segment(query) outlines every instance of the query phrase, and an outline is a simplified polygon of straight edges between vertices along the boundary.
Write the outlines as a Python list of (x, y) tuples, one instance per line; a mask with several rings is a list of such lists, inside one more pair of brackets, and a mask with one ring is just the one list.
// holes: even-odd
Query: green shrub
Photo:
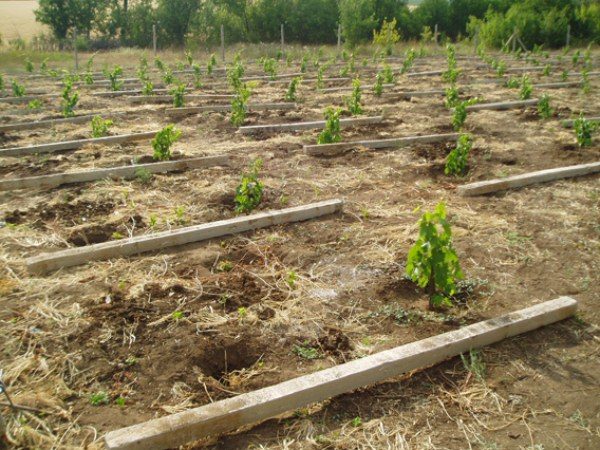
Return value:
[(363, 113), (363, 110), (360, 104), (361, 98), (361, 85), (360, 80), (357, 78), (353, 80), (353, 90), (350, 96), (346, 101), (348, 109), (351, 114), (355, 116)]
[(301, 61), (300, 68), (300, 72), (302, 73), (306, 73), (307, 67), (307, 59), (308, 59), (307, 55), (303, 55)]
[(26, 58), (24, 63), (26, 72), (31, 73), (35, 72), (34, 71), (34, 66), (32, 62), (29, 58)]
[(271, 58), (266, 58), (262, 61), (264, 73), (268, 75), (269, 75), (272, 80), (275, 80), (277, 75), (277, 63), (275, 59)]
[(216, 67), (217, 62), (215, 54), (211, 54), (211, 55), (207, 64), (207, 73), (209, 76), (212, 75), (215, 65)]
[(152, 146), (154, 151), (153, 158), (160, 161), (165, 160), (169, 160), (171, 157), (171, 146), (181, 137), (181, 131), (176, 129), (173, 124), (169, 124), (156, 134), (155, 138), (152, 141)]
[(375, 80), (375, 83), (373, 87), (374, 94), (378, 97), (382, 96), (383, 90), (383, 75), (381, 72), (377, 72)]
[(517, 78), (511, 77), (507, 80), (506, 85), (506, 87), (515, 89), (520, 87), (520, 82)]
[(173, 83), (174, 81), (174, 77), (172, 69), (170, 67), (166, 67), (163, 73), (162, 77), (163, 81), (167, 86)]
[(232, 100), (230, 121), (232, 125), (236, 126), (240, 126), (244, 123), (247, 113), (247, 104), (251, 94), (245, 83), (238, 86), (234, 99)]
[(385, 64), (383, 70), (384, 83), (389, 84), (394, 84), (395, 82), (395, 77), (392, 68), (387, 64)]
[(407, 73), (412, 67), (413, 66), (416, 55), (416, 51), (412, 48), (406, 52), (405, 58), (402, 64), (401, 72), (399, 73), (403, 74)]
[(317, 90), (322, 89), (324, 86), (323, 75), (324, 69), (323, 67), (319, 67), (317, 71), (317, 79), (316, 86)]
[(545, 119), (549, 119), (553, 115), (553, 111), (551, 107), (550, 106), (550, 99), (549, 95), (545, 94), (544, 93), (541, 97), (537, 106), (538, 113), (541, 117)]
[(180, 82), (179, 82), (169, 91), (170, 93), (173, 97), (173, 107), (177, 108), (185, 106), (184, 105), (184, 100), (186, 85)]
[(324, 129), (319, 135), (317, 141), (318, 144), (328, 144), (342, 141), (341, 140), (341, 134), (340, 121), (341, 109), (338, 108), (328, 107), (325, 112), (325, 119), (326, 121)]
[(598, 123), (593, 123), (584, 118), (582, 113), (579, 118), (574, 121), (574, 128), (578, 145), (581, 147), (592, 146), (592, 133), (598, 129), (599, 125)]
[(532, 90), (533, 92), (533, 87), (531, 81), (531, 79), (526, 75), (525, 74), (522, 78), (521, 82), (520, 99), (522, 100), (526, 100), (531, 98)]
[(406, 275), (421, 287), (425, 288), (429, 298), (429, 309), (437, 309), (443, 306), (452, 306), (451, 298), (456, 292), (456, 282), (464, 277), (459, 262), (458, 257), (452, 245), (451, 227), (446, 218), (445, 204), (440, 203), (433, 212), (425, 212), (419, 223), (419, 237), (409, 252), (406, 265)]
[(445, 104), (446, 108), (450, 109), (456, 106), (459, 102), (459, 92), (458, 88), (454, 85), (451, 86), (445, 90)]
[(12, 91), (14, 96), (17, 97), (23, 97), (25, 94), (25, 89), (24, 85), (20, 84), (17, 80), (13, 79), (11, 82)]
[(66, 76), (63, 81), (63, 90), (61, 94), (62, 100), (61, 105), (62, 109), (62, 113), (64, 117), (70, 117), (74, 116), (74, 108), (78, 102), (79, 98), (79, 94), (77, 92), (73, 92), (73, 80), (71, 76)]
[(384, 19), (379, 32), (373, 29), (373, 44), (380, 47), (385, 54), (385, 55), (390, 56), (392, 55), (394, 45), (400, 40), (400, 36), (396, 28), (397, 22), (395, 18), (388, 22), (386, 19)]
[(194, 86), (197, 90), (203, 86), (202, 79), (201, 68), (198, 64), (194, 63), (192, 66), (194, 79), (193, 84), (194, 82)]
[(290, 82), (288, 89), (285, 95), (285, 99), (286, 101), (295, 102), (297, 99), (297, 89), (301, 81), (301, 77), (294, 77)]
[(150, 96), (154, 94), (154, 87), (153, 83), (149, 80), (147, 80), (143, 83), (142, 90), (142, 94), (145, 95)]
[(98, 138), (106, 136), (109, 134), (109, 128), (113, 125), (113, 121), (109, 119), (105, 120), (101, 118), (101, 117), (97, 115), (92, 118), (91, 125), (92, 130), (91, 134), (93, 138)]
[(264, 187), (258, 178), (258, 174), (263, 164), (262, 159), (256, 159), (251, 165), (249, 172), (243, 174), (240, 185), (236, 188), (235, 199), (235, 212), (248, 214), (249, 213), (258, 207), (262, 200)]
[(27, 106), (29, 110), (35, 110), (40, 109), (43, 105), (40, 99), (34, 99), (29, 102)]
[(455, 131), (459, 131), (461, 130), (466, 120), (467, 116), (467, 107), (474, 104), (478, 102), (478, 99), (474, 98), (460, 102), (458, 102), (454, 107), (453, 114), (451, 120), (452, 125)]
[(235, 92), (240, 89), (242, 83), (241, 79), (244, 75), (245, 71), (244, 67), (239, 59), (234, 63), (234, 65), (231, 69), (227, 71), (227, 77), (230, 85)]
[(119, 76), (124, 72), (120, 66), (115, 66), (112, 71), (105, 69), (104, 72), (105, 76), (109, 79), (111, 91), (118, 91), (123, 86), (123, 82), (118, 80)]
[(448, 154), (444, 171), (446, 175), (463, 176), (468, 170), (468, 159), (472, 146), (472, 137), (468, 134), (462, 134), (459, 138), (455, 149), (454, 149)]

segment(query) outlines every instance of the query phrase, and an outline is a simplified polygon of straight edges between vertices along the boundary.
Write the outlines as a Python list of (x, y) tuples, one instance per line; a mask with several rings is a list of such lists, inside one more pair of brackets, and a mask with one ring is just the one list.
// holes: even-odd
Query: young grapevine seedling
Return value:
[(185, 58), (188, 65), (190, 68), (193, 64), (193, 58), (192, 53), (188, 50), (187, 49), (184, 53)]
[(419, 223), (419, 237), (409, 252), (406, 267), (406, 274), (422, 288), (425, 288), (429, 298), (429, 308), (433, 310), (445, 306), (452, 306), (451, 298), (456, 292), (456, 282), (464, 277), (459, 262), (458, 257), (452, 245), (451, 227), (446, 218), (446, 212), (444, 203), (439, 203), (433, 212), (425, 212)]
[(385, 64), (383, 70), (384, 83), (389, 84), (393, 84), (395, 83), (395, 79), (393, 71), (389, 65)]
[(574, 121), (574, 128), (578, 145), (581, 147), (591, 146), (592, 142), (592, 133), (599, 127), (599, 123), (593, 123), (584, 118), (582, 113), (579, 118)]
[(159, 71), (164, 72), (165, 68), (165, 66), (161, 59), (159, 57), (155, 57), (154, 64), (155, 62), (155, 66)]
[(550, 64), (546, 64), (542, 73), (543, 76), (550, 76), (551, 72), (551, 66)]
[(503, 77), (506, 71), (506, 63), (502, 60), (500, 61), (499, 61), (496, 68), (496, 72), (498, 77), (501, 78)]
[(285, 100), (287, 101), (294, 102), (297, 100), (297, 89), (301, 81), (301, 77), (294, 77), (291, 81), (285, 96)]
[(457, 147), (448, 154), (444, 171), (446, 175), (462, 176), (468, 171), (468, 159), (470, 151), (472, 147), (472, 137), (468, 134), (463, 134), (458, 138)]
[(259, 206), (262, 200), (264, 185), (258, 178), (258, 174), (264, 162), (259, 158), (254, 161), (251, 165), (249, 172), (243, 174), (240, 185), (236, 188), (235, 203), (235, 210), (239, 213), (249, 213)]
[(5, 85), (4, 77), (2, 73), (0, 73), (0, 93), (2, 93), (4, 91)]
[(520, 87), (520, 82), (517, 78), (511, 77), (506, 82), (506, 86), (509, 88), (516, 89)]
[(33, 73), (34, 69), (34, 66), (32, 62), (29, 58), (26, 58), (25, 61), (25, 68), (26, 72), (31, 73)]
[(325, 112), (325, 118), (326, 122), (324, 130), (319, 134), (317, 142), (319, 144), (328, 144), (342, 141), (341, 140), (340, 121), (341, 109), (338, 108), (328, 107)]
[(167, 86), (173, 83), (174, 81), (174, 77), (172, 69), (170, 67), (166, 67), (164, 71), (162, 77), (163, 81)]
[(541, 117), (545, 119), (549, 119), (553, 115), (553, 111), (551, 107), (550, 106), (550, 99), (549, 95), (545, 94), (543, 94), (540, 99), (537, 107), (538, 113)]
[(36, 110), (41, 108), (42, 106), (42, 102), (38, 99), (34, 99), (29, 102), (27, 106), (28, 106), (28, 109), (32, 110)]
[(152, 146), (154, 150), (153, 158), (156, 160), (169, 160), (171, 157), (171, 146), (181, 137), (181, 131), (176, 129), (173, 124), (169, 124), (155, 135), (155, 137), (152, 141)]
[(317, 90), (322, 89), (324, 86), (323, 75), (324, 69), (322, 66), (318, 68), (317, 73), (317, 82), (316, 84)]
[(300, 71), (301, 73), (305, 73), (307, 69), (307, 62), (308, 58), (307, 55), (303, 55), (301, 61), (300, 67)]
[(532, 90), (533, 92), (533, 87), (531, 81), (531, 79), (526, 75), (524, 75), (522, 79), (521, 84), (520, 99), (522, 100), (526, 100), (531, 98)]
[(385, 18), (379, 32), (373, 29), (373, 43), (381, 48), (383, 53), (387, 56), (391, 56), (393, 49), (394, 45), (400, 40), (400, 36), (396, 28), (397, 21), (395, 18), (388, 22)]
[(180, 82), (174, 86), (169, 92), (173, 97), (173, 106), (176, 108), (182, 107), (184, 106), (184, 102), (185, 90), (186, 86), (182, 83)]
[(143, 85), (142, 88), (142, 94), (150, 96), (154, 94), (154, 87), (153, 83), (149, 80), (146, 80)]
[(104, 121), (100, 116), (94, 116), (91, 122), (92, 132), (91, 134), (93, 138), (97, 138), (107, 136), (109, 132), (109, 128), (113, 125), (113, 121), (109, 119)]
[(459, 102), (459, 90), (455, 87), (457, 86), (452, 85), (452, 86), (446, 89), (445, 92), (445, 104), (446, 108), (450, 109), (456, 106)]
[(412, 48), (406, 52), (405, 58), (402, 65), (401, 72), (399, 73), (403, 74), (407, 73), (412, 67), (416, 56), (416, 51)]
[(263, 69), (266, 74), (269, 75), (272, 80), (275, 80), (277, 75), (277, 63), (275, 59), (271, 58), (268, 58), (263, 60)]
[(201, 68), (198, 64), (195, 63), (191, 65), (194, 73), (194, 87), (198, 89), (202, 87), (203, 85), (202, 81)]
[(363, 110), (360, 104), (361, 98), (361, 91), (360, 84), (361, 86), (360, 80), (357, 78), (353, 80), (353, 90), (351, 96), (347, 100), (347, 105), (350, 113), (355, 116), (363, 113)]
[(237, 90), (231, 106), (231, 116), (230, 121), (232, 125), (236, 126), (240, 126), (243, 124), (246, 117), (248, 107), (247, 106), (248, 100), (251, 93), (245, 83), (239, 86)]
[(383, 90), (383, 74), (380, 72), (376, 74), (376, 76), (375, 83), (373, 87), (374, 94), (378, 97), (382, 96)]
[(240, 89), (242, 83), (241, 79), (245, 72), (245, 70), (240, 60), (239, 60), (239, 54), (236, 61), (234, 64), (233, 68), (227, 71), (227, 77), (230, 84), (232, 88), (236, 91)]
[(17, 97), (23, 97), (25, 94), (25, 89), (24, 85), (20, 84), (14, 79), (11, 82), (12, 91), (14, 96)]
[(122, 68), (119, 66), (115, 66), (111, 72), (105, 69), (104, 74), (109, 79), (110, 85), (112, 91), (119, 91), (122, 86), (124, 82), (117, 80), (122, 73)]
[(214, 67), (217, 65), (217, 62), (215, 54), (211, 54), (211, 55), (207, 64), (207, 73), (209, 76), (212, 75)]
[(70, 117), (74, 116), (74, 108), (78, 102), (79, 98), (79, 94), (77, 92), (73, 92), (73, 80), (71, 76), (66, 76), (63, 81), (63, 90), (61, 95), (62, 99), (61, 105), (62, 107), (62, 113), (64, 117)]
[(460, 131), (465, 123), (467, 116), (467, 107), (476, 103), (477, 103), (478, 99), (475, 98), (459, 102), (454, 106), (453, 114), (451, 119), (452, 125), (455, 131)]
[(569, 77), (569, 72), (566, 68), (561, 74), (561, 80), (563, 81), (567, 81)]

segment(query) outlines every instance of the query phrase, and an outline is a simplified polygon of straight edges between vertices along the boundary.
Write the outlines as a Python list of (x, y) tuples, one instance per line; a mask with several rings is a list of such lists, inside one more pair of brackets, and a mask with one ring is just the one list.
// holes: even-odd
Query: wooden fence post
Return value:
[(569, 47), (570, 45), (570, 36), (571, 28), (570, 23), (567, 27), (566, 40), (566, 47)]
[(154, 56), (156, 59), (157, 53), (157, 33), (156, 26), (155, 22), (152, 26), (152, 31), (153, 37), (152, 35), (153, 43), (153, 50)]
[(338, 24), (337, 37), (337, 50), (338, 54), (340, 53), (341, 45), (341, 24)]
[(225, 43), (224, 26), (225, 25), (221, 24), (220, 32), (221, 36), (221, 51), (222, 61), (225, 62)]
[(284, 36), (284, 26), (283, 22), (280, 26), (281, 34), (281, 50), (282, 56), (284, 53), (284, 47), (285, 43)]
[(437, 46), (438, 43), (438, 25), (436, 22), (434, 29), (434, 39)]
[(73, 31), (73, 44), (74, 56), (75, 66), (75, 70), (77, 73), (79, 69), (78, 58), (77, 39), (77, 28), (75, 27)]

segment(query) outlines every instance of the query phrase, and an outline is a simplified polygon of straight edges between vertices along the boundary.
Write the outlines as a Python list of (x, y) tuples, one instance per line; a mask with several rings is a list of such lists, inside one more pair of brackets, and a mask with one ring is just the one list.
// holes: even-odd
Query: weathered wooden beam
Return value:
[(532, 87), (535, 88), (554, 88), (575, 87), (583, 85), (582, 81), (571, 81), (569, 82), (555, 82), (543, 83), (533, 84)]
[(16, 157), (33, 154), (42, 153), (48, 153), (60, 151), (77, 149), (89, 144), (100, 145), (108, 145), (129, 142), (146, 139), (154, 137), (158, 130), (154, 131), (121, 135), (65, 141), (21, 147), (16, 147), (4, 149), (0, 149), (0, 157)]
[(12, 179), (9, 178), (0, 180), (0, 191), (4, 191), (31, 188), (52, 188), (60, 185), (94, 181), (109, 178), (119, 178), (130, 179), (135, 177), (139, 170), (143, 170), (153, 173), (162, 173), (197, 168), (214, 166), (219, 165), (224, 165), (228, 162), (228, 157), (224, 155), (199, 158), (194, 158), (162, 162), (105, 168), (84, 170), (79, 171)]
[(30, 272), (40, 274), (64, 267), (68, 267), (83, 264), (89, 261), (109, 259), (113, 257), (130, 255), (167, 248), (257, 229), (280, 224), (303, 221), (334, 213), (341, 210), (344, 203), (340, 200), (335, 199), (274, 211), (262, 212), (245, 216), (147, 235), (143, 235), (117, 241), (106, 242), (77, 248), (72, 248), (27, 259), (27, 267)]
[[(568, 128), (572, 128), (576, 119), (570, 119), (568, 120), (563, 120), (562, 123), (563, 127)], [(596, 123), (600, 122), (600, 116), (596, 116), (592, 117), (584, 117), (587, 121)]]
[(531, 106), (535, 106), (539, 103), (539, 99), (530, 99), (526, 100), (522, 100), (503, 102), (483, 103), (471, 105), (466, 108), (467, 111), (496, 110), (505, 110), (514, 109)]
[(501, 179), (496, 179), (472, 183), (458, 186), (457, 191), (464, 196), (470, 196), (481, 195), (505, 190), (512, 189), (539, 183), (543, 183), (565, 178), (581, 176), (600, 172), (600, 162), (583, 164), (544, 170), (517, 175)]
[(420, 369), (424, 369), (470, 350), (490, 345), (503, 340), (571, 317), (577, 311), (577, 301), (569, 297), (561, 297), (498, 317), (469, 325), (462, 328), (397, 347), (326, 369), (295, 378), (278, 384), (223, 400), (107, 433), (104, 438), (107, 450), (159, 450), (178, 447), (194, 440), (235, 430), (317, 402)]
[[(66, 118), (50, 119), (28, 122), (12, 123), (0, 125), (0, 132), (14, 131), (32, 129), (45, 127), (58, 125), (68, 123), (80, 123), (90, 121), (96, 115), (82, 115)], [(115, 112), (110, 114), (114, 116)]]
[(434, 76), (441, 75), (446, 71), (438, 70), (434, 70), (432, 71), (412, 72), (406, 73), (407, 77), (415, 77)]
[[(352, 92), (353, 88), (349, 86), (336, 86), (338, 87), (324, 88), (317, 91), (323, 93), (347, 92)], [(374, 85), (362, 85), (361, 88), (362, 92), (366, 94), (371, 93), (370, 89), (373, 89)], [(392, 89), (397, 85), (389, 83), (381, 85), (385, 89)]]
[(0, 97), (0, 103), (24, 103), (29, 102), (33, 100), (40, 100), (56, 98), (60, 96), (56, 94), (39, 94), (37, 95), (26, 95), (18, 97), (13, 96), (7, 97)]
[[(291, 131), (315, 129), (322, 128), (325, 124), (324, 119), (319, 121), (313, 121), (279, 124), (265, 125), (243, 126), (239, 128), (240, 132), (244, 134), (250, 134), (263, 131), (271, 132), (276, 131)], [(340, 126), (344, 127), (353, 126), (357, 126), (378, 123), (382, 122), (384, 120), (383, 116), (372, 116), (374, 117), (340, 119)]]
[[(195, 114), (205, 112), (227, 112), (231, 110), (231, 104), (226, 104), (224, 105), (215, 105), (197, 106), (189, 107), (167, 108), (165, 112), (172, 115), (178, 115)], [(297, 108), (296, 103), (287, 102), (282, 103), (267, 103), (261, 104), (257, 103), (253, 104), (251, 103), (247, 105), (249, 110), (259, 111), (278, 110), (293, 110)]]
[[(127, 98), (128, 101), (132, 103), (164, 103), (173, 101), (173, 96), (169, 95), (142, 95), (140, 96), (132, 96)], [(184, 94), (184, 101), (199, 100), (225, 100), (232, 99), (236, 96), (232, 94)]]
[(373, 140), (364, 140), (348, 142), (343, 142), (328, 144), (304, 145), (304, 150), (309, 154), (314, 156), (327, 155), (334, 155), (346, 149), (360, 146), (374, 149), (409, 146), (413, 144), (442, 142), (454, 140), (460, 138), (460, 133), (449, 133), (445, 134), (439, 134), (419, 136), (413, 136), (398, 138), (393, 138)]
[[(144, 92), (140, 89), (133, 89), (131, 90), (109, 91), (103, 91), (91, 93), (92, 96), (101, 97), (106, 97), (113, 98), (111, 97), (130, 96), (140, 95)], [(153, 94), (167, 94), (169, 91), (169, 89), (153, 89)]]

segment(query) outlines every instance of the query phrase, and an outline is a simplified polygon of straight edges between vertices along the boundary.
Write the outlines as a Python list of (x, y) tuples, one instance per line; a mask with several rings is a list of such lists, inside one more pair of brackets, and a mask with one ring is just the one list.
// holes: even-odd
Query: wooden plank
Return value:
[(441, 75), (446, 71), (438, 70), (434, 70), (432, 71), (412, 72), (406, 73), (407, 77), (415, 77), (434, 76)]
[(287, 79), (296, 77), (300, 77), (306, 75), (303, 73), (289, 73), (287, 74), (280, 74), (273, 77), (269, 75), (246, 76), (241, 78), (241, 81), (249, 81), (270, 80), (274, 80)]
[(572, 81), (570, 82), (557, 82), (543, 83), (533, 84), (532, 87), (535, 88), (554, 88), (573, 87), (577, 87), (583, 85), (582, 81)]
[[(352, 92), (353, 88), (348, 86), (338, 86), (336, 87), (319, 89), (318, 92), (323, 93), (348, 92)], [(361, 85), (361, 92), (364, 94), (369, 94), (371, 89), (373, 89), (373, 85)], [(382, 85), (384, 89), (392, 89), (397, 85), (389, 83), (387, 83)]]
[[(84, 115), (65, 118), (51, 119), (28, 122), (12, 123), (0, 125), (0, 132), (5, 132), (39, 128), (58, 125), (66, 123), (80, 123), (90, 121), (96, 114)], [(114, 116), (115, 112), (110, 114)]]
[[(572, 128), (576, 119), (569, 119), (571, 120), (566, 120), (562, 121), (562, 123), (563, 127), (568, 128)], [(595, 116), (591, 117), (585, 117), (586, 120), (590, 122), (594, 122), (595, 123), (600, 122), (600, 116)]]
[[(193, 114), (205, 112), (227, 112), (231, 110), (231, 106), (229, 103), (224, 105), (211, 105), (190, 107), (168, 108), (164, 112), (171, 114), (183, 115), (188, 114)], [(248, 109), (252, 111), (279, 110), (293, 110), (297, 108), (296, 103), (286, 102), (281, 103), (267, 103), (261, 104), (257, 103), (253, 104), (252, 103), (248, 104)]]
[(531, 99), (527, 100), (523, 100), (504, 102), (484, 103), (471, 105), (466, 108), (467, 111), (494, 110), (506, 110), (519, 108), (531, 106), (535, 106), (539, 103), (539, 99)]
[(29, 102), (33, 100), (42, 100), (47, 99), (58, 98), (60, 95), (52, 94), (39, 94), (37, 95), (26, 95), (18, 97), (13, 96), (7, 97), (0, 97), (0, 103), (24, 103)]
[(569, 297), (560, 297), (521, 310), (387, 350), (251, 392), (107, 433), (104, 438), (107, 450), (159, 450), (178, 447), (191, 441), (235, 430), (243, 426), (254, 424), (287, 412), (396, 377), (414, 370), (427, 368), (475, 348), (480, 348), (503, 340), (565, 319), (576, 313), (577, 301)]
[(460, 186), (457, 189), (460, 194), (466, 196), (472, 196), (485, 194), (527, 186), (532, 184), (543, 183), (559, 179), (581, 176), (600, 172), (600, 162), (591, 163), (557, 168), (544, 170), (517, 175), (501, 179), (496, 179), (472, 183)]
[[(265, 125), (243, 126), (239, 128), (240, 132), (244, 134), (249, 134), (262, 131), (290, 131), (316, 129), (321, 128), (325, 126), (325, 120), (320, 120), (318, 121), (296, 122), (292, 123), (280, 124)], [(383, 116), (372, 116), (374, 117), (340, 119), (340, 126), (344, 127), (353, 126), (357, 126), (378, 123), (382, 122), (384, 120)]]
[[(445, 96), (446, 94), (445, 90), (426, 90), (424, 91), (415, 91), (393, 92), (386, 92), (382, 93), (382, 97), (387, 98), (395, 98), (399, 97), (404, 98), (420, 97), (437, 96)], [(458, 91), (462, 93), (462, 89)]]
[(7, 179), (0, 180), (0, 191), (4, 191), (31, 188), (52, 188), (60, 185), (94, 181), (109, 178), (119, 178), (130, 179), (135, 177), (138, 170), (146, 170), (151, 173), (160, 173), (227, 164), (228, 158), (224, 154), (219, 156), (187, 159), (153, 163), (94, 169), (21, 178)]
[(4, 149), (0, 149), (0, 157), (15, 157), (40, 153), (49, 153), (59, 151), (77, 149), (89, 144), (100, 145), (106, 145), (129, 142), (151, 138), (155, 136), (158, 130), (154, 131), (113, 136), (65, 141), (21, 147), (17, 147)]
[[(142, 95), (140, 96), (134, 96), (128, 97), (128, 101), (132, 103), (150, 103), (173, 102), (173, 96), (169, 95), (149, 95), (151, 96)], [(184, 97), (184, 101), (199, 100), (222, 100), (233, 99), (236, 95), (228, 94), (185, 94)]]
[(172, 247), (266, 227), (281, 224), (308, 220), (341, 211), (343, 203), (341, 200), (334, 199), (275, 211), (270, 211), (187, 227), (179, 229), (139, 236), (121, 240), (101, 243), (77, 248), (73, 248), (30, 258), (26, 261), (28, 270), (33, 273), (45, 273), (56, 269), (78, 265), (94, 260), (103, 260), (118, 256), (125, 256)]
[(459, 139), (460, 133), (448, 133), (446, 134), (439, 134), (419, 136), (413, 136), (398, 138), (393, 138), (374, 140), (364, 140), (349, 142), (343, 142), (328, 144), (304, 145), (304, 150), (309, 154), (314, 156), (327, 155), (334, 155), (345, 149), (361, 146), (373, 149), (408, 146), (413, 144), (441, 142)]
[[(123, 96), (131, 96), (140, 95), (143, 93), (141, 89), (131, 89), (133, 90), (109, 91), (103, 91), (91, 93), (92, 96), (103, 97), (110, 97), (108, 98)], [(170, 91), (167, 89), (153, 89), (153, 94), (166, 94)]]

